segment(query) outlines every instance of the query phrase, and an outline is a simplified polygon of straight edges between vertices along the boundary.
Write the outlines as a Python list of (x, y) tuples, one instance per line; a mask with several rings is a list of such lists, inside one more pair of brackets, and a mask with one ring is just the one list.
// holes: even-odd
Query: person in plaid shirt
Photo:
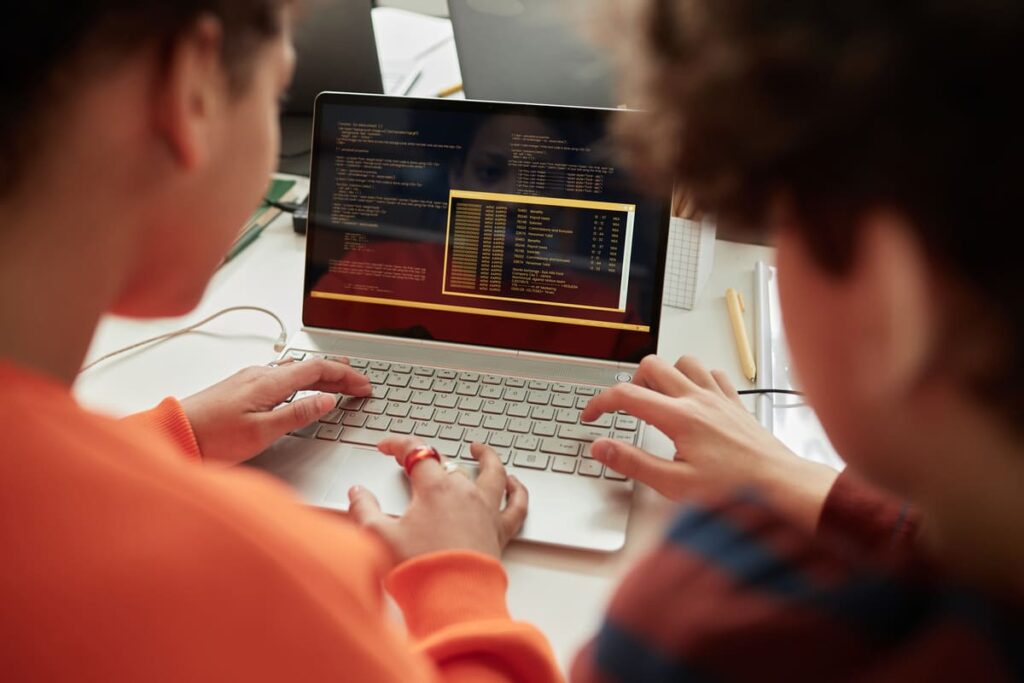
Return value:
[(628, 58), (630, 103), (649, 112), (643, 124), (621, 132), (640, 168), (654, 174), (674, 173), (699, 208), (773, 239), (778, 248), (779, 288), (793, 361), (807, 395), (848, 467), (842, 474), (796, 457), (754, 422), (726, 377), (684, 357), (674, 367), (654, 357), (645, 360), (633, 383), (614, 387), (593, 399), (583, 418), (623, 409), (657, 427), (673, 440), (677, 452), (671, 462), (609, 440), (594, 444), (595, 458), (685, 504), (662, 544), (635, 568), (616, 593), (602, 627), (576, 660), (570, 677), (576, 682), (792, 680), (909, 681), (1024, 680), (1024, 300), (1015, 235), (1021, 208), (1024, 108), (1014, 92), (1024, 51), (1024, 4), (1010, 0), (838, 0), (640, 0), (617, 5), (617, 41)]

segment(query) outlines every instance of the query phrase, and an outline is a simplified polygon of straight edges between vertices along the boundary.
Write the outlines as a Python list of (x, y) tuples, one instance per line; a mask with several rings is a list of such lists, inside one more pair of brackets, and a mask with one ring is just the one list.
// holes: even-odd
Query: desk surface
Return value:
[[(653, 492), (638, 486), (625, 549), (619, 553), (604, 555), (514, 543), (504, 559), (510, 578), (509, 604), (513, 615), (537, 625), (548, 635), (559, 659), (566, 667), (582, 643), (594, 632), (619, 577), (657, 539), (672, 509)], [(78, 397), (85, 405), (119, 415), (151, 407), (168, 395), (187, 396), (248, 365), (265, 363), (277, 356), (272, 348), (279, 331), (269, 316), (241, 311), (226, 315), (200, 331), (115, 358), (85, 373), (74, 386)], [(304, 262), (304, 237), (294, 233), (286, 216), (270, 225), (259, 239), (217, 273), (197, 310), (184, 318), (140, 322), (110, 316), (101, 322), (88, 357), (92, 358), (150, 336), (179, 328), (231, 305), (257, 305), (271, 309), (283, 318), (291, 334), (301, 326), (301, 287)], [(735, 286), (751, 301), (754, 262), (774, 258), (771, 249), (719, 241), (711, 280), (694, 311), (665, 308), (659, 354), (673, 361), (683, 353), (694, 355), (710, 366), (725, 369), (739, 387), (743, 381), (724, 303), (724, 289)], [(667, 441), (659, 434), (652, 434), (646, 447), (668, 456)]]

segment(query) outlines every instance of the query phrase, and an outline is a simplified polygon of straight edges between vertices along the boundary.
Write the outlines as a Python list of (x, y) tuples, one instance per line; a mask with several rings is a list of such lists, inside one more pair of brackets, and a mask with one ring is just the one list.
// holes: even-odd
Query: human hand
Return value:
[(180, 402), (188, 418), (205, 461), (232, 465), (251, 458), (284, 434), (310, 424), (334, 408), (337, 397), (327, 394), (307, 397), (282, 406), (283, 402), (296, 391), (311, 390), (367, 397), (371, 391), (370, 381), (344, 362), (321, 359), (285, 362), (275, 366), (250, 367)]
[(602, 414), (622, 410), (656, 427), (672, 440), (676, 450), (672, 462), (661, 459), (633, 446), (609, 439), (599, 439), (592, 446), (592, 457), (614, 470), (648, 485), (669, 498), (679, 500), (690, 491), (708, 484), (733, 489), (750, 486), (759, 489), (778, 507), (788, 512), (809, 529), (815, 526), (823, 503), (837, 475), (831, 468), (800, 458), (760, 425), (743, 405), (736, 390), (725, 374), (720, 371), (710, 372), (693, 358), (683, 357), (673, 367), (653, 354), (643, 360), (632, 382), (611, 387), (592, 399), (581, 415), (583, 421), (593, 421)]
[[(385, 516), (372, 492), (357, 486), (349, 490), (350, 512), (357, 523), (376, 533), (390, 546), (398, 562), (435, 551), (458, 549), (473, 550), (499, 559), (505, 546), (521, 529), (527, 513), (528, 495), (526, 488), (516, 477), (507, 474), (496, 453), (489, 447), (474, 442), (470, 450), (479, 463), (479, 473), (475, 482), (458, 472), (448, 473), (442, 465), (433, 459), (425, 459), (414, 466), (411, 473), (412, 499), (404, 515), (399, 518)], [(382, 453), (393, 456), (403, 468), (405, 456), (424, 445), (420, 438), (396, 436), (383, 440), (378, 446)]]

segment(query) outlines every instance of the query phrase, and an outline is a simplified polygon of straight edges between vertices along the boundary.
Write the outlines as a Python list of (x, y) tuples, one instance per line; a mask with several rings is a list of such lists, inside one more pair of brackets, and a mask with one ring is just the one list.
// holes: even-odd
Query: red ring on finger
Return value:
[(407, 476), (411, 477), (413, 468), (422, 461), (428, 459), (433, 459), (441, 464), (441, 457), (438, 451), (432, 447), (425, 446), (417, 449), (406, 455), (404, 459), (404, 468)]

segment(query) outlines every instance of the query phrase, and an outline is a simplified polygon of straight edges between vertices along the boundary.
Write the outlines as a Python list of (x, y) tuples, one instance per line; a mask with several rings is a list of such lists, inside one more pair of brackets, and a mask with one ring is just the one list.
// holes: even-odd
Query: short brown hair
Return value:
[(1024, 155), (1024, 109), (1017, 93), (1024, 38), (1024, 3), (1014, 0), (641, 0), (629, 46), (634, 102), (651, 113), (643, 123), (622, 132), (636, 164), (651, 173), (674, 173), (702, 209), (738, 218), (752, 227), (762, 224), (770, 201), (783, 196), (796, 212), (797, 228), (818, 261), (839, 275), (849, 263), (864, 213), (878, 209), (895, 210), (908, 220), (946, 280), (971, 303), (964, 309), (976, 319), (955, 321), (951, 327), (980, 323), (998, 332), (1000, 356), (969, 380), (986, 400), (1024, 427), (1024, 300), (1016, 233), (1024, 208), (1021, 166)]
[(102, 52), (103, 56), (116, 58), (147, 45), (166, 45), (205, 13), (219, 18), (224, 28), (223, 58), (234, 86), (243, 87), (247, 76), (248, 57), (257, 43), (280, 32), (281, 8), (288, 0), (78, 0), (55, 7), (51, 3), (23, 2), (17, 9), (6, 13), (0, 35), (3, 45), (3, 57), (0, 61), (3, 91), (0, 95), (0, 194), (6, 193), (21, 173), (28, 154), (41, 134), (39, 120), (45, 127), (48, 118), (42, 107), (57, 94), (59, 76), (87, 56)]

